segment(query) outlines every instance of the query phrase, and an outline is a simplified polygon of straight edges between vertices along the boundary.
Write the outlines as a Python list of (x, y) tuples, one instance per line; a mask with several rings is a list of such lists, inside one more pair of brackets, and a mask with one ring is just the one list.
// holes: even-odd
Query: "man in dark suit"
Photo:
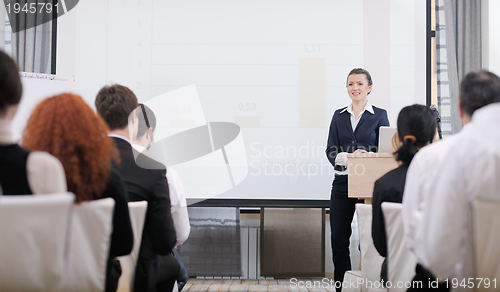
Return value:
[(96, 97), (95, 104), (98, 113), (107, 124), (110, 130), (109, 136), (113, 137), (121, 159), (121, 163), (115, 166), (121, 174), (127, 186), (129, 201), (147, 201), (148, 205), (141, 245), (135, 276), (134, 291), (172, 291), (174, 281), (164, 279), (158, 266), (158, 255), (169, 255), (176, 242), (176, 236), (172, 218), (168, 186), (166, 178), (166, 168), (160, 163), (140, 154), (134, 152), (131, 143), (131, 137), (137, 136), (138, 122), (136, 109), (138, 105), (136, 95), (128, 88), (117, 84), (110, 86), (106, 86), (101, 89)]

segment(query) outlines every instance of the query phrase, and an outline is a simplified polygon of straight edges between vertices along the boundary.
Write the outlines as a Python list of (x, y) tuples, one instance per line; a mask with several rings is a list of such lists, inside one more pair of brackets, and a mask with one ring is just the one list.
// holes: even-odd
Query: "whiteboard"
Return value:
[[(161, 0), (141, 1), (107, 0), (105, 5), (96, 0), (79, 2), (74, 13), (62, 17), (75, 17), (75, 89), (92, 105), (98, 90), (107, 84), (118, 83), (129, 87), (135, 92), (140, 102), (147, 102), (165, 94), (192, 85), (196, 87), (205, 122), (229, 122), (239, 125), (246, 153), (247, 175), (241, 183), (220, 194), (208, 186), (185, 185), (187, 198), (205, 198), (212, 193), (216, 198), (239, 199), (276, 199), (329, 200), (334, 171), (324, 154), (330, 121), (335, 110), (350, 103), (345, 86), (347, 74), (352, 68), (363, 67), (371, 71), (374, 83), (369, 99), (373, 104), (388, 110), (391, 125), (395, 126), (398, 113), (403, 106), (416, 103), (425, 104), (425, 1), (417, 0), (210, 0)], [(192, 115), (194, 106), (165, 106), (154, 110), (158, 116)], [(185, 182), (196, 181), (193, 177), (180, 177)], [(212, 182), (220, 179), (214, 170)]]
[(11, 130), (14, 141), (18, 141), (21, 139), (22, 133), (32, 112), (39, 103), (44, 99), (65, 92), (73, 91), (74, 87), (74, 81), (72, 77), (67, 77), (47, 74), (20, 72), (21, 79), (23, 86), (23, 94), (16, 114), (11, 123)]

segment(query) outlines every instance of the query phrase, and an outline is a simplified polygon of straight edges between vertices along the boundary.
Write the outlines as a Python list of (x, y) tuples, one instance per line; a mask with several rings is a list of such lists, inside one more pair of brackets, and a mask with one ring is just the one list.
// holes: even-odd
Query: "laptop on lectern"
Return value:
[(379, 141), (378, 145), (379, 145), (378, 153), (391, 153), (393, 152), (392, 145), (392, 139), (394, 135), (397, 131), (397, 128), (393, 127), (389, 127), (381, 126), (379, 129)]

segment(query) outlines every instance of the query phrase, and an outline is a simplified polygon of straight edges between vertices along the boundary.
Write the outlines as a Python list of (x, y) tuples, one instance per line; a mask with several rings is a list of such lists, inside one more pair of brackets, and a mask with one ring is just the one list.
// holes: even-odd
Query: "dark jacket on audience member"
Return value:
[(387, 255), (387, 245), (386, 238), (385, 223), (381, 207), (382, 202), (387, 202), (402, 203), (404, 189), (407, 171), (409, 164), (402, 164), (397, 168), (390, 171), (380, 178), (375, 182), (374, 191), (372, 199), (372, 206), (373, 210), (372, 217), (372, 235), (375, 247), (381, 256), (386, 257)]
[(148, 203), (141, 246), (135, 276), (134, 291), (143, 291), (154, 290), (155, 280), (155, 267), (154, 258), (155, 254), (164, 255), (170, 253), (176, 242), (176, 236), (171, 213), (171, 208), (165, 167), (159, 163), (143, 155), (138, 154), (138, 162), (149, 168), (143, 168), (138, 166), (134, 158), (134, 151), (131, 145), (123, 139), (114, 137), (115, 144), (119, 151), (121, 159), (121, 163), (117, 168), (120, 172), (125, 182), (127, 188), (129, 201), (139, 201), (146, 200)]
[(133, 233), (130, 221), (128, 206), (128, 198), (124, 183), (118, 171), (114, 169), (112, 169), (110, 177), (107, 182), (105, 190), (102, 192), (100, 197), (95, 199), (106, 198), (114, 198), (115, 204), (112, 223), (113, 229), (110, 243), (110, 247), (107, 265), (106, 284), (106, 291), (117, 291), (118, 281), (121, 274), (121, 267), (116, 257), (126, 255), (130, 253), (133, 247)]
[(11, 144), (7, 145), (0, 145), (0, 194), (17, 195), (23, 195), (32, 194), (32, 191), (29, 185), (27, 177), (27, 160), (30, 152), (15, 144)]
[(126, 189), (122, 178), (116, 169), (112, 169), (111, 174), (106, 186), (99, 199), (109, 197), (114, 199), (115, 203), (113, 218), (113, 228), (110, 246), (110, 251), (109, 253), (111, 257), (116, 257), (126, 255), (131, 252), (133, 245), (133, 235), (128, 208), (128, 198)]
[[(381, 205), (384, 202), (388, 202), (401, 203), (402, 201), (407, 172), (409, 165), (408, 163), (404, 163), (395, 169), (390, 171), (380, 178), (375, 183), (372, 201), (372, 206), (373, 210), (372, 215), (372, 237), (375, 246), (380, 255), (386, 258), (387, 256), (387, 243), (384, 217), (382, 212)], [(381, 275), (382, 280), (387, 281), (387, 259), (385, 259), (382, 266)]]

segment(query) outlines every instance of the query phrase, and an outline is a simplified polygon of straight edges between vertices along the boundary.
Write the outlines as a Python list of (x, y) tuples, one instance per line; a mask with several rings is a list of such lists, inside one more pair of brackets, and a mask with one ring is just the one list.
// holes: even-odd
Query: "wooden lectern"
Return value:
[(348, 162), (348, 198), (355, 198), (364, 199), (366, 204), (371, 204), (375, 181), (391, 170), (397, 168), (397, 164), (393, 155), (389, 153), (357, 153), (355, 154), (347, 154)]

